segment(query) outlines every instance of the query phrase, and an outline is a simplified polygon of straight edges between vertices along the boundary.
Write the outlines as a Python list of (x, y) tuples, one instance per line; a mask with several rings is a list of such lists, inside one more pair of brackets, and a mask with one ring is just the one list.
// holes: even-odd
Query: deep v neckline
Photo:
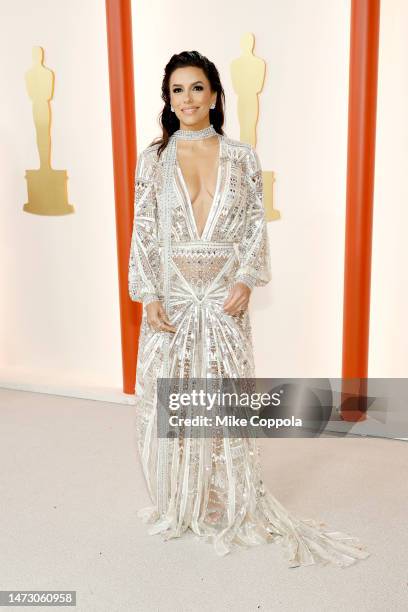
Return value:
[(204, 240), (207, 232), (211, 217), (213, 216), (213, 212), (218, 194), (221, 170), (222, 144), (222, 139), (221, 135), (218, 135), (218, 166), (214, 193), (210, 207), (201, 236), (199, 234), (190, 194), (179, 162), (177, 156), (177, 145), (176, 148), (176, 166), (185, 192), (190, 214), (194, 228), (194, 230), (197, 240), (201, 241)]

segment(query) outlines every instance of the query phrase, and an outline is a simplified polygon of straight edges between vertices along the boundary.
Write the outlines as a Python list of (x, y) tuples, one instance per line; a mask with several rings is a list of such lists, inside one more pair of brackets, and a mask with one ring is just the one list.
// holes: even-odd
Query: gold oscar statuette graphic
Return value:
[(36, 138), (40, 162), (39, 169), (26, 170), (25, 177), (27, 181), (28, 201), (22, 208), (27, 212), (42, 215), (61, 215), (74, 213), (74, 206), (68, 203), (67, 184), (67, 170), (55, 170), (51, 168), (51, 112), (50, 101), (53, 97), (54, 85), (54, 73), (43, 65), (44, 51), (42, 47), (34, 46), (32, 50), (33, 66), (25, 73), (25, 81), (28, 94), (32, 101), (33, 115), (36, 133)]
[[(241, 38), (240, 43), (242, 55), (231, 62), (231, 69), (232, 83), (238, 99), (238, 116), (240, 127), (240, 140), (256, 147), (256, 133), (259, 111), (259, 102), (258, 95), (262, 90), (265, 78), (266, 66), (264, 60), (253, 55), (254, 41), (254, 34), (245, 32)], [(280, 212), (274, 209), (273, 185), (275, 181), (274, 171), (263, 171), (264, 195), (264, 202), (267, 221), (280, 219)]]

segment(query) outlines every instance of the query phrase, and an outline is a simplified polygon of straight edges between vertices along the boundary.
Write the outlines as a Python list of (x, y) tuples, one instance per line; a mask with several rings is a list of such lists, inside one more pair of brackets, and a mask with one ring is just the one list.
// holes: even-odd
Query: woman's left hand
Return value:
[(236, 282), (232, 288), (223, 306), (224, 312), (230, 315), (238, 314), (239, 311), (247, 309), (251, 292), (251, 289), (245, 284), (240, 282)]

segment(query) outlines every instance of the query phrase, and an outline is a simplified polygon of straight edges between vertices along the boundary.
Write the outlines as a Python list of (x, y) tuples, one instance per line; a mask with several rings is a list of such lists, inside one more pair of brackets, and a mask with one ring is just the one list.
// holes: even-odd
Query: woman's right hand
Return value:
[(156, 331), (167, 331), (172, 333), (176, 332), (176, 327), (172, 325), (166, 313), (161, 301), (153, 301), (146, 305), (147, 323)]

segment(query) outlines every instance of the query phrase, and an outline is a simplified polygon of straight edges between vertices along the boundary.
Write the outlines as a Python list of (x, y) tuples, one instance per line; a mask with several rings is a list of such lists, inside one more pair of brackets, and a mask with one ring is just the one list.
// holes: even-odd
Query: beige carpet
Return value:
[(317, 566), (288, 569), (281, 546), (274, 544), (264, 545), (217, 558), (209, 544), (198, 542), (191, 533), (180, 539), (163, 542), (160, 536), (148, 536), (145, 525), (136, 517), (136, 509), (149, 503), (138, 461), (133, 436), (133, 406), (0, 389), (1, 519), (1, 557), (0, 590), (23, 589), (77, 590), (77, 610), (84, 612), (139, 611), (143, 612), (234, 611), (403, 611), (408, 610), (408, 443), (400, 441), (374, 439), (262, 440), (264, 479), (274, 495), (298, 517), (324, 520), (331, 529), (345, 531), (358, 536), (372, 552), (371, 557), (345, 569)]

